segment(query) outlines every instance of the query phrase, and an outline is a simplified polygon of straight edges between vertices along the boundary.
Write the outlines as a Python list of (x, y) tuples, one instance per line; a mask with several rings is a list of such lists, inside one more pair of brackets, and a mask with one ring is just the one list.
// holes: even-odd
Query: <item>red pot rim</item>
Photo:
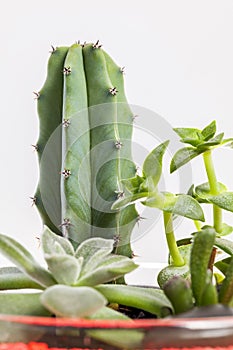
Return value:
[(153, 319), (127, 320), (94, 320), (71, 318), (58, 318), (46, 317), (28, 316), (24, 316), (8, 315), (0, 314), (0, 321), (18, 323), (30, 325), (41, 326), (69, 327), (80, 328), (120, 328), (131, 329), (142, 328), (165, 327), (182, 327), (194, 329), (201, 329), (206, 328), (211, 329), (216, 328), (216, 329), (229, 327), (233, 327), (233, 316), (215, 317), (202, 318), (161, 319)]

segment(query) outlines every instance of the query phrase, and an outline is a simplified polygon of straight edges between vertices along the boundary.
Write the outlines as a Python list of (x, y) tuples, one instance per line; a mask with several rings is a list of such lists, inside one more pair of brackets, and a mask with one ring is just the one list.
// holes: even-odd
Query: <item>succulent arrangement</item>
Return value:
[[(175, 171), (196, 157), (202, 154), (208, 181), (198, 186), (192, 185), (187, 194), (180, 194), (176, 195), (166, 192), (159, 192), (158, 183), (161, 173), (163, 155), (168, 143), (166, 142), (160, 145), (148, 155), (143, 164), (143, 175), (124, 180), (123, 183), (131, 194), (123, 199), (119, 199), (112, 205), (113, 209), (123, 208), (139, 199), (142, 204), (162, 210), (164, 219), (164, 226), (169, 252), (169, 265), (160, 271), (158, 278), (158, 283), (172, 304), (174, 313), (188, 316), (193, 315), (198, 316), (198, 312), (207, 315), (215, 310), (217, 314), (232, 313), (231, 309), (219, 308), (219, 304), (231, 306), (233, 305), (233, 278), (232, 241), (221, 238), (232, 233), (233, 227), (223, 222), (222, 210), (233, 212), (233, 192), (229, 192), (226, 186), (217, 180), (212, 157), (212, 153), (215, 148), (225, 145), (232, 146), (232, 138), (224, 139), (224, 133), (216, 134), (216, 123), (214, 120), (202, 130), (191, 128), (175, 128), (174, 131), (180, 136), (181, 142), (189, 145), (176, 152), (171, 161), (170, 168), (171, 173)], [(177, 242), (174, 235), (173, 222), (177, 215), (192, 219), (196, 229), (190, 236)], [(201, 204), (213, 205), (213, 225), (205, 223), (205, 218)], [(198, 309), (197, 307), (218, 305), (217, 308)], [(184, 313), (190, 310), (193, 312)], [(224, 252), (226, 256), (219, 252)]]
[[(233, 232), (233, 228), (222, 221), (222, 210), (233, 211), (233, 192), (229, 192), (224, 184), (217, 181), (212, 159), (212, 151), (217, 147), (231, 144), (233, 139), (224, 139), (224, 133), (216, 134), (215, 120), (202, 130), (191, 128), (179, 128), (173, 129), (187, 146), (177, 151), (171, 162), (169, 171), (173, 172), (196, 157), (202, 155), (208, 181), (198, 186), (192, 185), (186, 195), (160, 191), (159, 186), (163, 160), (169, 141), (164, 142), (151, 151), (144, 161), (140, 176), (132, 159), (131, 150), (132, 127), (134, 116), (125, 98), (123, 75), (125, 70), (118, 67), (97, 41), (93, 44), (75, 44), (70, 47), (53, 48), (49, 59), (47, 79), (42, 89), (36, 93), (40, 123), (40, 135), (36, 146), (40, 167), (40, 181), (33, 200), (41, 215), (44, 225), (41, 244), (47, 266), (41, 266), (34, 258), (29, 251), (11, 237), (0, 234), (0, 250), (15, 266), (0, 269), (0, 289), (5, 292), (0, 294), (0, 313), (23, 315), (69, 317), (96, 319), (117, 319), (130, 320), (127, 308), (141, 310), (150, 317), (178, 316), (191, 311), (191, 315), (206, 306), (233, 305), (233, 243), (221, 237)], [(145, 206), (162, 210), (165, 234), (169, 251), (168, 266), (159, 272), (158, 279), (160, 288), (128, 286), (123, 277), (136, 268), (130, 243), (131, 233), (140, 216), (134, 207), (138, 200)], [(177, 215), (193, 220), (197, 231), (180, 241), (176, 240), (173, 225)], [(206, 223), (202, 205), (211, 205), (213, 209), (213, 224)], [(93, 332), (92, 336), (110, 342), (117, 343), (113, 333), (110, 340), (104, 333)], [(142, 336), (138, 333), (131, 336), (132, 343)], [(38, 290), (32, 293), (22, 292), (24, 288)], [(17, 293), (7, 293), (15, 289)]]

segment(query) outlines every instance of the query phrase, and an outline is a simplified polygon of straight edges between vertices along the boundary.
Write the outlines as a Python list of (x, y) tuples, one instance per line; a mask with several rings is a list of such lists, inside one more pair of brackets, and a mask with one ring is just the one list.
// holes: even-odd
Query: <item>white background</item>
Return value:
[[(95, 1), (61, 0), (15, 1), (10, 0), (2, 4), (0, 16), (1, 70), (0, 88), (1, 92), (0, 157), (0, 232), (16, 237), (40, 258), (37, 239), (42, 230), (42, 224), (35, 208), (31, 208), (30, 196), (34, 193), (38, 178), (37, 158), (30, 145), (36, 142), (38, 135), (38, 124), (36, 112), (36, 103), (33, 98), (32, 91), (38, 91), (45, 80), (47, 60), (49, 56), (50, 45), (70, 45), (76, 41), (93, 41), (100, 40), (105, 50), (122, 66), (126, 66), (126, 89), (130, 103), (146, 107), (157, 113), (173, 126), (194, 126), (202, 128), (213, 119), (217, 119), (219, 131), (226, 131), (226, 136), (233, 136), (233, 0), (176, 0), (112, 1), (101, 0)], [(134, 251), (142, 260), (150, 262), (157, 261), (162, 262), (167, 261), (161, 222), (159, 222), (150, 233), (146, 234), (141, 240), (134, 242)], [(218, 177), (232, 188), (231, 182), (233, 171), (232, 161), (233, 157), (232, 151), (228, 149), (215, 151), (215, 159)], [(192, 163), (193, 178), (199, 182), (205, 182), (205, 174), (201, 167), (202, 163), (197, 160)], [(166, 188), (171, 191), (177, 190), (174, 175), (167, 179)], [(185, 235), (184, 224), (177, 230), (178, 235)], [(1, 257), (2, 264), (6, 261)]]

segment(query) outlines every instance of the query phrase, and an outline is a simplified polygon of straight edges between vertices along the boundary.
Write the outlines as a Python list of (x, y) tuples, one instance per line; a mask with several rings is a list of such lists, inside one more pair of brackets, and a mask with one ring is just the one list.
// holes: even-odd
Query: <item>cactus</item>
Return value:
[(131, 159), (131, 140), (133, 116), (126, 99), (124, 89), (123, 72), (103, 50), (97, 40), (97, 43), (80, 45), (78, 42), (70, 47), (60, 47), (52, 50), (48, 65), (48, 74), (46, 82), (40, 92), (36, 94), (38, 102), (38, 113), (40, 121), (40, 135), (36, 147), (39, 156), (40, 170), (40, 180), (34, 200), (44, 222), (53, 232), (68, 237), (75, 246), (88, 238), (95, 237), (115, 239), (115, 253), (122, 254), (131, 257), (130, 236), (138, 216), (133, 204), (121, 211), (112, 211), (111, 206), (116, 199), (123, 195), (121, 180), (135, 175), (135, 166)]

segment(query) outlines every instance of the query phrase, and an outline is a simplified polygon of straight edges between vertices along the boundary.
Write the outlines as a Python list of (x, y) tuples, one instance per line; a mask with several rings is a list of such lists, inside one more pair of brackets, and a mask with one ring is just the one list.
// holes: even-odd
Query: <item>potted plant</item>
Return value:
[[(131, 157), (131, 142), (133, 114), (126, 100), (123, 81), (124, 70), (118, 67), (97, 42), (93, 44), (75, 44), (70, 47), (52, 48), (46, 81), (40, 92), (36, 93), (40, 123), (40, 136), (35, 148), (38, 153), (40, 168), (40, 181), (35, 195), (32, 199), (40, 212), (44, 225), (44, 230), (41, 240), (46, 266), (41, 266), (26, 248), (12, 238), (0, 234), (0, 250), (15, 266), (0, 269), (0, 305), (1, 349), (15, 348), (21, 340), (23, 349), (45, 349), (49, 347), (123, 349), (160, 348), (164, 346), (215, 345), (233, 344), (232, 334), (233, 322), (224, 326), (224, 333), (212, 340), (217, 327), (205, 320), (209, 325), (207, 331), (192, 320), (186, 322), (186, 317), (232, 316), (233, 284), (233, 243), (221, 237), (233, 231), (232, 227), (222, 222), (222, 210), (233, 211), (233, 193), (228, 191), (225, 185), (217, 181), (211, 156), (212, 149), (224, 144), (230, 145), (233, 139), (224, 139), (223, 133), (216, 136), (216, 123), (213, 122), (202, 130), (190, 128), (176, 128), (176, 132), (188, 146), (177, 151), (171, 162), (171, 173), (199, 155), (203, 155), (208, 181), (196, 187), (192, 186), (187, 194), (176, 194), (160, 191), (158, 185), (162, 172), (163, 157), (169, 142), (165, 141), (152, 150), (144, 161), (140, 175)], [(135, 207), (135, 201), (140, 201), (143, 205), (162, 210), (165, 233), (170, 254), (168, 266), (158, 274), (160, 289), (126, 285), (124, 275), (138, 267), (134, 262), (130, 242), (131, 231), (140, 216)], [(174, 234), (173, 221), (177, 215), (193, 220), (198, 231), (177, 242)], [(206, 223), (202, 203), (213, 205), (213, 224)], [(199, 333), (190, 331), (187, 325), (196, 325)], [(218, 251), (223, 251), (228, 255), (216, 259)], [(21, 290), (34, 289), (29, 293)], [(177, 333), (177, 327), (183, 331)]]

